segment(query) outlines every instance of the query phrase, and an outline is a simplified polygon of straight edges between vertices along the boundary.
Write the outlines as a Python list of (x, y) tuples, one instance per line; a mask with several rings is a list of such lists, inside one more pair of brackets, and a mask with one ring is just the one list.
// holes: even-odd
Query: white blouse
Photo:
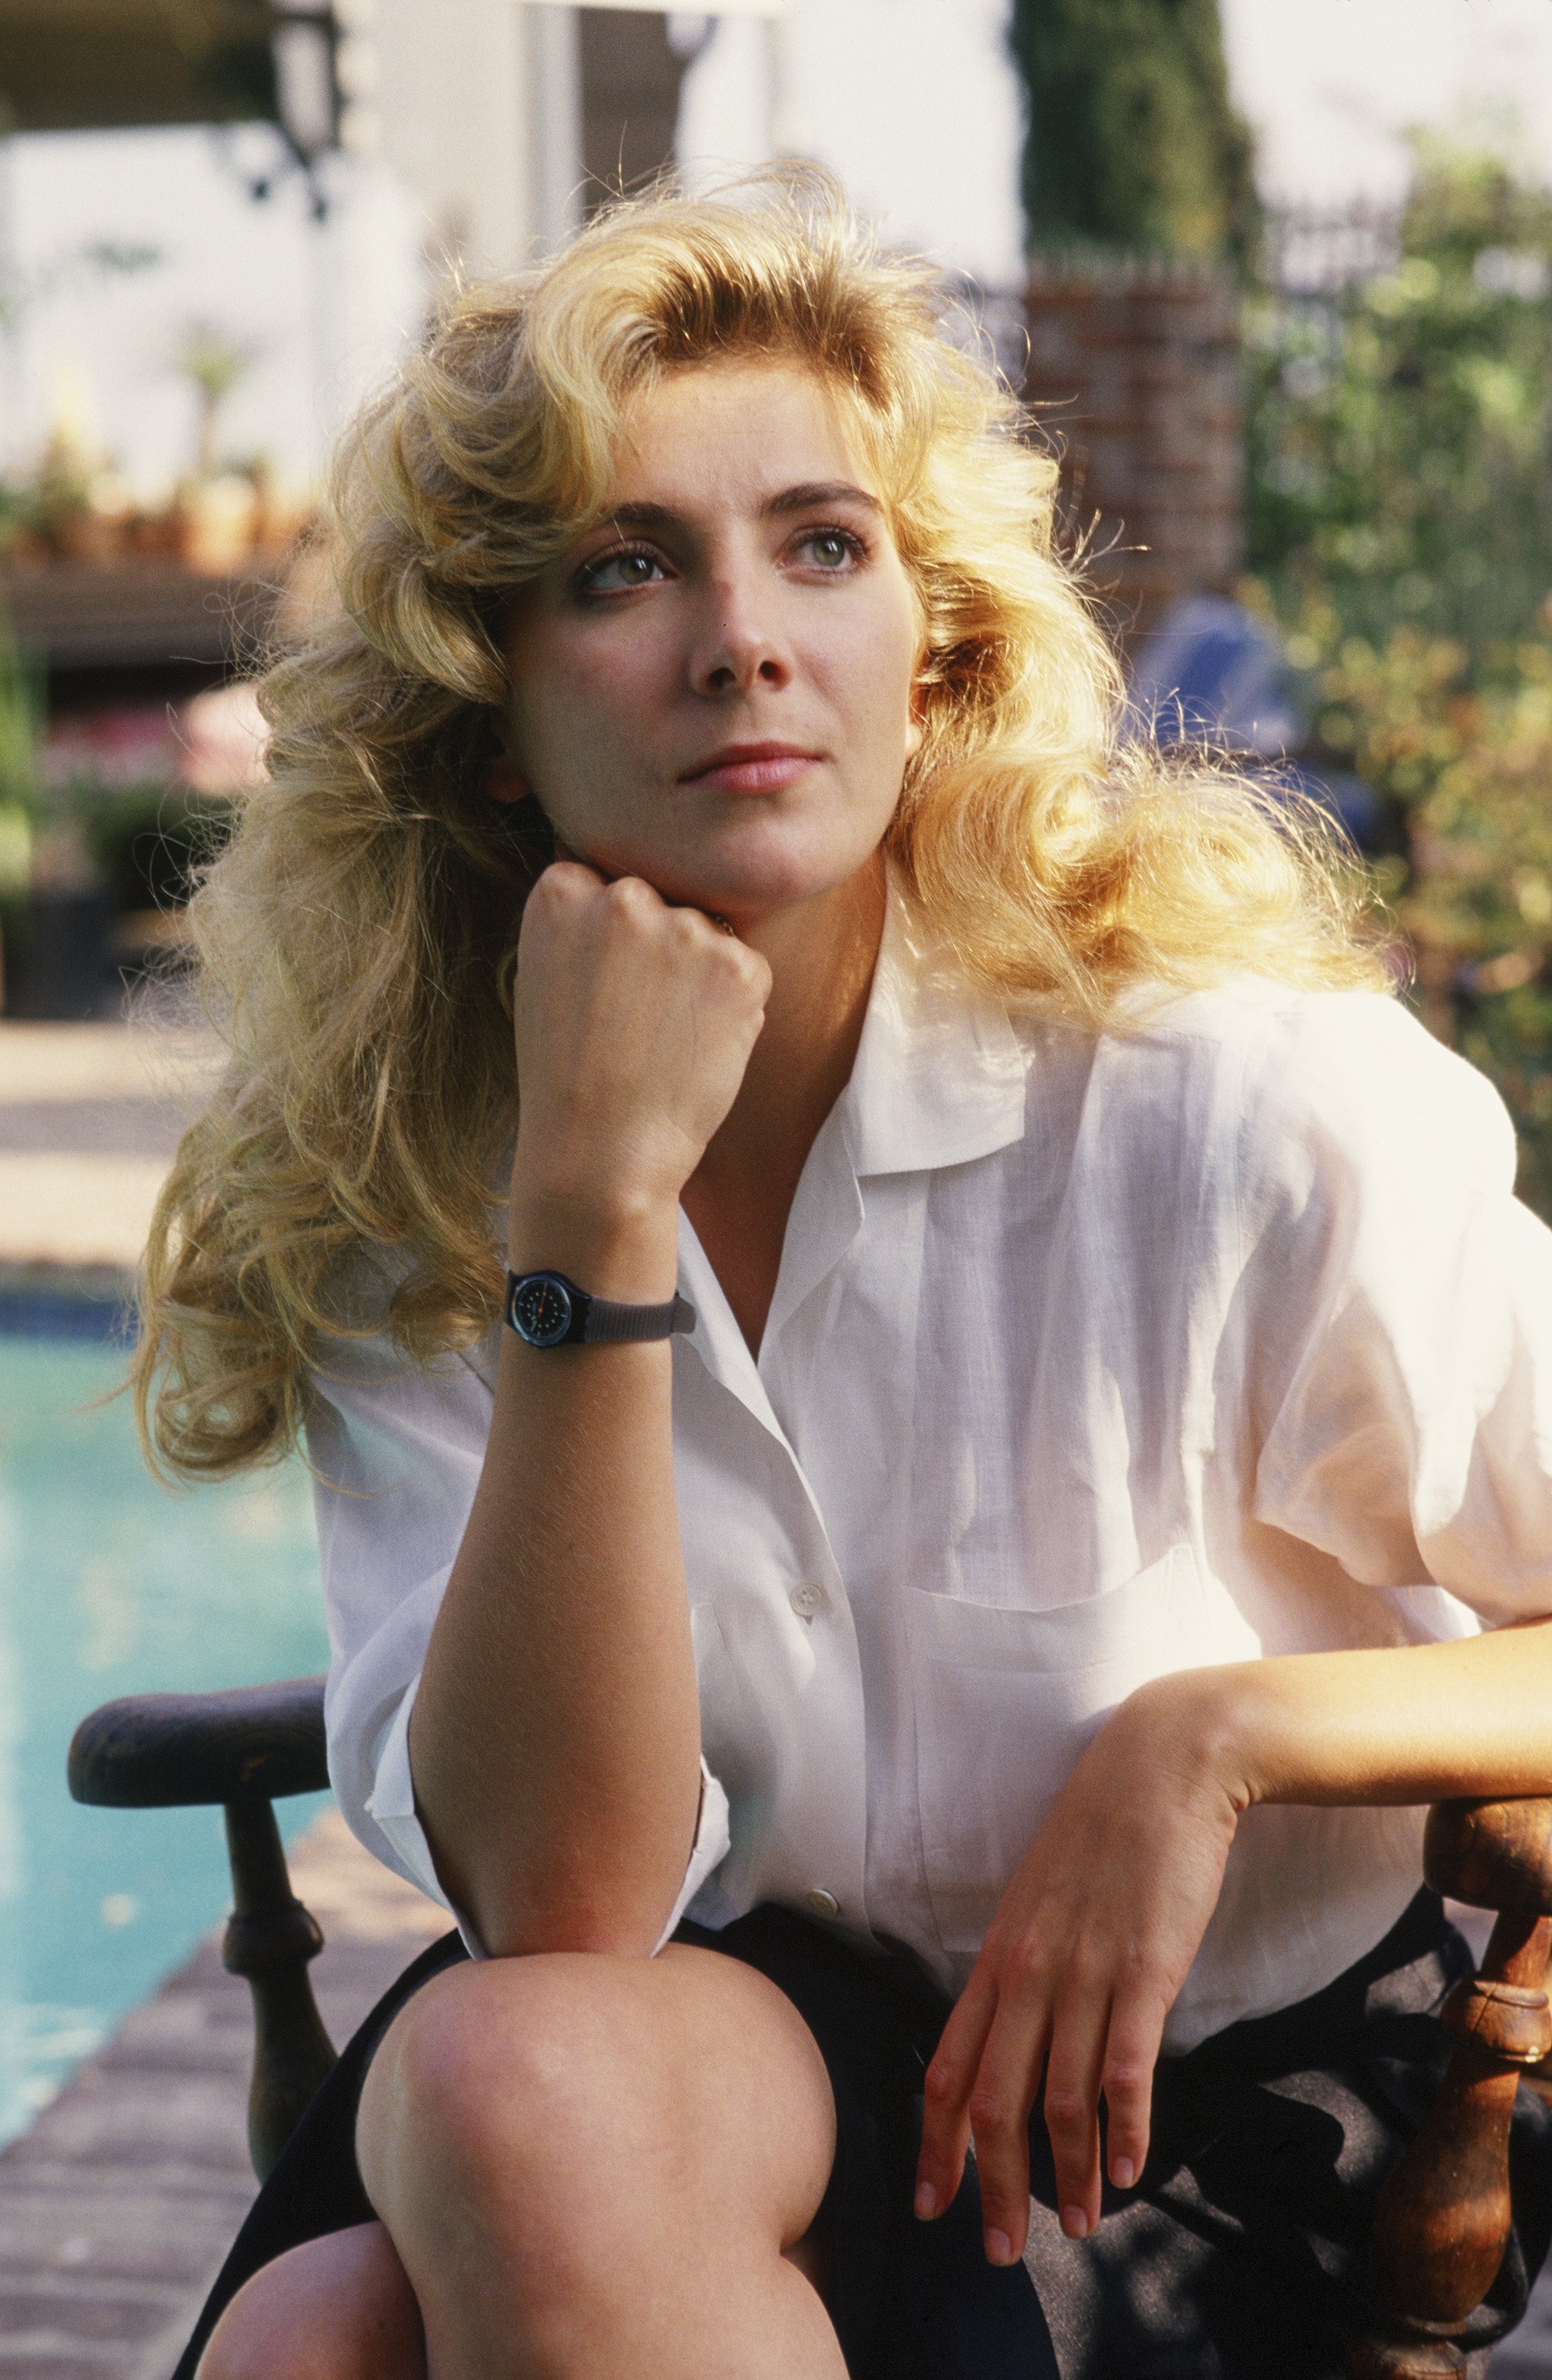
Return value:
[[(1514, 1136), (1493, 1088), (1390, 1000), (1370, 993), (1302, 993), (1254, 979), (1174, 1001), (1103, 1037), (1016, 1014), (956, 976), (894, 890), (855, 1074), (804, 1168), (758, 1364), (688, 1224), (682, 1220), (680, 1284), (699, 1319), (673, 1350), (675, 1473), (709, 1776), (681, 1910), (715, 1927), (768, 1898), (911, 1946), (947, 1988), (961, 1988), (1000, 1894), (1083, 1746), (1124, 1695), (1154, 1676), (1266, 1653), (1407, 1644), (1552, 1611), (1552, 1234), (1512, 1197)], [(473, 1499), (489, 1430), (497, 1342), (416, 1371), (381, 1333), (333, 1342), (320, 1358), (309, 1429), (333, 1647), (327, 1706), (332, 1778), (352, 1828), (389, 1864), (443, 1900), (415, 1808), (406, 1730), (427, 1641)], [(1218, 1908), (1167, 2027), (1170, 2051), (1318, 1989), (1385, 1934), (1420, 1882), (1421, 1809), (1258, 1806), (1240, 1825)]]

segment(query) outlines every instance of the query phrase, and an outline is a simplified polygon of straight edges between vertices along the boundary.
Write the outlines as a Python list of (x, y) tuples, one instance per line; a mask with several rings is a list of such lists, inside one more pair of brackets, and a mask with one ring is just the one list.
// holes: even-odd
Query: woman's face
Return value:
[(611, 875), (640, 875), (668, 898), (720, 912), (740, 926), (837, 888), (870, 861), (892, 816), (908, 756), (919, 739), (911, 701), (921, 636), (911, 584), (835, 403), (823, 382), (796, 365), (736, 361), (680, 370), (637, 399), (609, 514), (518, 598), (505, 644), (512, 686), (511, 756), (568, 850)]

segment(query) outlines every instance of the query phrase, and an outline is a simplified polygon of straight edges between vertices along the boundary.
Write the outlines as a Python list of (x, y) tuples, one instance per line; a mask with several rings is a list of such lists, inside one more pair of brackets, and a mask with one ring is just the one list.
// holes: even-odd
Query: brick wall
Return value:
[(1202, 267), (1124, 261), (1083, 266), (1036, 261), (1027, 292), (1028, 362), (1025, 395), (1063, 453), (1064, 504), (1069, 528), (1090, 539), (1094, 582), (1107, 596), (1123, 630), (1148, 624), (1168, 603), (1187, 593), (1229, 589), (1242, 565), (1243, 473), (1237, 293), (1231, 282)]

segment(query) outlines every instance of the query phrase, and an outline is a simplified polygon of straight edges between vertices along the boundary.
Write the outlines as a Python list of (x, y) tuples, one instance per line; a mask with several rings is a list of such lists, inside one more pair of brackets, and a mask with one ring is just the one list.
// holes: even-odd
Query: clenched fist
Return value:
[(733, 1106), (761, 1026), (772, 979), (766, 960), (695, 908), (671, 907), (643, 880), (627, 877), (608, 882), (581, 863), (562, 860), (546, 870), (528, 897), (520, 935), (515, 1005), (519, 1121), (512, 1195), (513, 1261), (563, 1262), (552, 1234), (562, 1215), (573, 1246), (577, 1234), (613, 1237), (643, 1226), (659, 1239), (709, 1142)]

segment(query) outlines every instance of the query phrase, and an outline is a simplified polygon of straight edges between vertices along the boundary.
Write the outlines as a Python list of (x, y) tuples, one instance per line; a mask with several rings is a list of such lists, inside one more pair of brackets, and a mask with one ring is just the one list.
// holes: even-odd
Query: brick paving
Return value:
[[(213, 1942), (207, 1942), (89, 2058), (26, 2134), (0, 2154), (0, 2380), (166, 2380), (255, 2190), (244, 2131), (251, 2034), (247, 1986), (223, 1971)], [(321, 2010), (336, 2043), (343, 2043), (402, 1968), (448, 1925), (445, 1913), (376, 1864), (330, 1811), (297, 1844), (291, 1862), (296, 1889), (321, 1922), (327, 1946), (312, 1970)]]
[(73, 1269), (113, 1267), (132, 1272), (143, 1247), (152, 1205), (187, 1116), (218, 1056), (212, 1039), (187, 1024), (152, 1024), (64, 1025), (0, 1021), (0, 1266)]

